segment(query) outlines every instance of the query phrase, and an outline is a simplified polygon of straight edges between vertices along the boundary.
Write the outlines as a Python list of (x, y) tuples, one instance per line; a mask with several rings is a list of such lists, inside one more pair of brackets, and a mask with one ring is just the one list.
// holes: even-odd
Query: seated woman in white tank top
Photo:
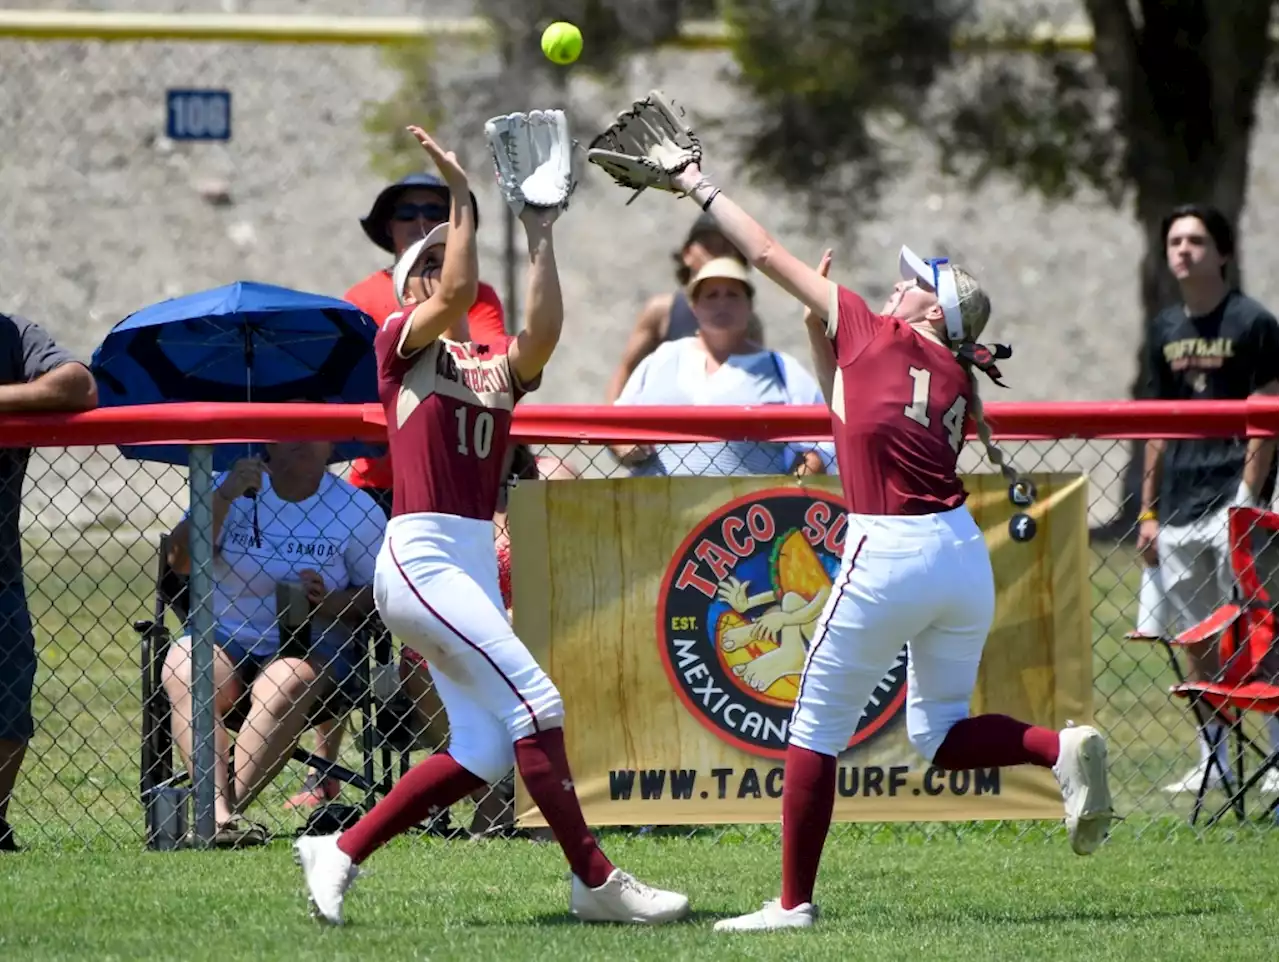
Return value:
[[(754, 294), (748, 268), (733, 258), (718, 258), (705, 264), (689, 284), (688, 298), (698, 322), (697, 335), (664, 343), (636, 367), (616, 403), (622, 405), (716, 405), (825, 404), (817, 381), (795, 358), (781, 352), (764, 350), (748, 337)], [(613, 450), (623, 464), (642, 475), (692, 475), (799, 474), (826, 473), (833, 465), (834, 451), (831, 445), (746, 441), (663, 445), (655, 449), (645, 446), (617, 446)]]

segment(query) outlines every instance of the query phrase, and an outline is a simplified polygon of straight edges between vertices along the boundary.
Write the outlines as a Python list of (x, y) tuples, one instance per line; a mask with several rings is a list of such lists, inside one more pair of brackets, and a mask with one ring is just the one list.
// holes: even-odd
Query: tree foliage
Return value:
[(441, 115), (440, 97), (433, 64), (434, 45), (428, 42), (387, 47), (383, 53), (386, 62), (400, 80), (393, 95), (387, 100), (366, 105), (363, 122), (367, 134), (370, 166), (374, 173), (393, 181), (422, 168), (422, 149), (406, 134), (405, 128), (412, 123), (435, 129)]
[(873, 198), (886, 169), (884, 140), (874, 135), (875, 125), (887, 122), (917, 130), (937, 147), (944, 171), (975, 185), (998, 172), (1051, 199), (1064, 199), (1089, 186), (1117, 199), (1126, 185), (1123, 131), (1118, 129), (1117, 99), (1091, 57), (1032, 38), (1033, 18), (984, 25), (985, 32), (999, 31), (1006, 46), (1034, 46), (1034, 53), (961, 58), (954, 55), (959, 37), (977, 28), (973, 3), (965, 0), (919, 0), (908, 5), (891, 0), (726, 0), (724, 13), (735, 29), (734, 54), (740, 66), (740, 85), (763, 107), (758, 126), (747, 135), (746, 155), (765, 176), (783, 179), (805, 193), (814, 209), (842, 218), (827, 199), (854, 190), (862, 204)]
[(744, 155), (750, 169), (804, 192), (812, 212), (840, 220), (846, 212), (829, 202), (832, 197), (856, 198), (863, 204), (873, 201), (890, 169), (874, 125), (887, 117), (910, 118), (921, 115), (921, 97), (951, 60), (951, 33), (964, 11), (946, 0), (915, 0), (910, 4), (859, 0), (727, 0), (723, 11), (732, 31), (732, 52), (740, 70), (737, 81), (757, 103), (756, 125), (745, 134)]

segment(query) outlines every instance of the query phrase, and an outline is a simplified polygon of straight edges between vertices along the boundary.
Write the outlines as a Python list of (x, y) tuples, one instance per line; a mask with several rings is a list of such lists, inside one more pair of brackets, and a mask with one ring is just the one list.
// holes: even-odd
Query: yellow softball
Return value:
[(578, 27), (571, 23), (559, 21), (550, 24), (543, 33), (541, 39), (541, 48), (545, 56), (551, 61), (560, 65), (571, 64), (579, 58), (583, 47), (583, 37)]

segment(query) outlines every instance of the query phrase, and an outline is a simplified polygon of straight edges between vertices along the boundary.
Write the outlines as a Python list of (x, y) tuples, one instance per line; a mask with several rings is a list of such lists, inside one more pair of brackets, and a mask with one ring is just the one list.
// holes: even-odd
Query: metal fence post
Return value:
[(213, 679), (214, 650), (212, 597), (213, 523), (212, 508), (213, 486), (213, 448), (208, 445), (192, 445), (189, 457), (190, 574), (189, 583), (190, 605), (189, 620), (192, 651), (193, 765), (194, 772), (193, 789), (195, 838), (200, 846), (212, 845), (216, 831), (214, 806), (215, 794), (214, 684)]

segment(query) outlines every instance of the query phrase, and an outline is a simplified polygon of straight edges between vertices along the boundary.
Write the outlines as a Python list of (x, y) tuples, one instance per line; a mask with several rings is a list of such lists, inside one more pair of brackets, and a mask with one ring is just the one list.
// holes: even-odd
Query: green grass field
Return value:
[(690, 922), (653, 931), (579, 925), (568, 914), (565, 869), (557, 848), (526, 842), (446, 842), (417, 839), (394, 843), (373, 858), (348, 900), (348, 925), (341, 930), (323, 929), (307, 917), (299, 873), (283, 843), (247, 852), (99, 853), (6, 859), (0, 891), (0, 957), (18, 960), (269, 960), (337, 962), (346, 959), (427, 960), (713, 959), (894, 960), (1172, 960), (1192, 959), (1273, 960), (1277, 957), (1276, 847), (1272, 839), (1257, 846), (1198, 840), (1184, 832), (1160, 843), (1120, 835), (1092, 859), (1074, 857), (1061, 838), (1048, 842), (932, 840), (926, 844), (837, 838), (828, 849), (819, 886), (823, 917), (816, 931), (726, 937), (710, 930), (714, 919), (754, 908), (761, 899), (777, 894), (778, 847), (771, 837), (736, 845), (697, 840), (605, 838), (614, 859), (640, 875), (687, 890), (696, 911)]

